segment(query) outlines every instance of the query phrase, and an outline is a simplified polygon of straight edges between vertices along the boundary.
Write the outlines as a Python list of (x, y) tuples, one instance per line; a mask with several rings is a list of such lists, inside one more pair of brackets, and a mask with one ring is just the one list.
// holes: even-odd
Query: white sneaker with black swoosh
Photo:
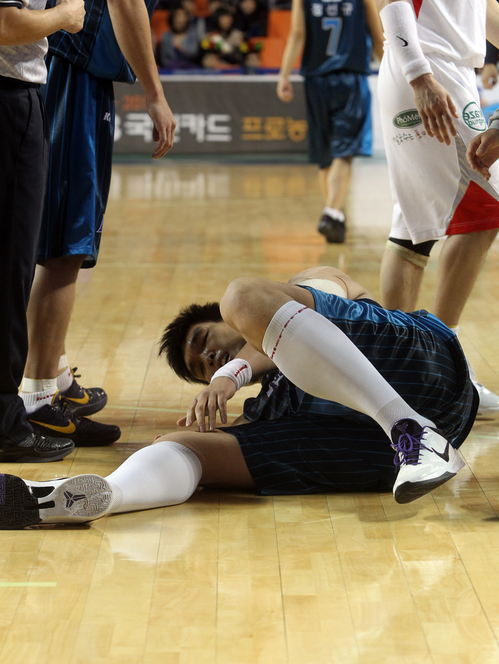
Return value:
[(395, 423), (391, 430), (392, 448), (396, 451), (394, 462), (399, 468), (398, 474), (393, 489), (394, 498), (399, 503), (408, 503), (430, 492), (454, 476), (465, 464), (459, 454), (450, 444), (439, 430), (428, 427), (422, 427), (412, 419), (403, 419)]

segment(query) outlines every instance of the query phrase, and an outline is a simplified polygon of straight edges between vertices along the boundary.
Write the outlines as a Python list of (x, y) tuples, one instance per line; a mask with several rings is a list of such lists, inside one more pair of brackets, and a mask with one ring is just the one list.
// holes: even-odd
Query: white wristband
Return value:
[(404, 0), (400, 0), (387, 5), (381, 10), (380, 14), (386, 39), (391, 48), (404, 76), (409, 83), (423, 74), (432, 74), (431, 67), (422, 50), (419, 40), (415, 15), (412, 6)]
[(227, 377), (234, 381), (236, 387), (236, 391), (251, 381), (252, 377), (252, 369), (248, 362), (244, 360), (235, 358), (235, 359), (230, 361), (215, 372), (211, 379), (210, 383), (215, 379), (221, 377)]

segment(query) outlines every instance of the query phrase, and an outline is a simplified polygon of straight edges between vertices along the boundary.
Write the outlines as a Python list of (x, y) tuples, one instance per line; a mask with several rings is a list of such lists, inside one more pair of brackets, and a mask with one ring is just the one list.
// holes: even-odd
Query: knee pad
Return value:
[(421, 268), (425, 268), (428, 262), (431, 250), (437, 240), (431, 240), (416, 244), (413, 244), (412, 241), (395, 238), (390, 237), (386, 243), (386, 247), (404, 259)]

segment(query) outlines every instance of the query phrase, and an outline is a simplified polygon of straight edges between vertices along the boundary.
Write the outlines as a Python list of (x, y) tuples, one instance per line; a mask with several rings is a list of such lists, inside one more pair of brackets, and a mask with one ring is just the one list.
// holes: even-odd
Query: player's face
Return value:
[(184, 358), (187, 366), (195, 378), (209, 382), (215, 371), (235, 357), (246, 343), (243, 337), (222, 321), (214, 322), (210, 321), (192, 325), (187, 334), (184, 352)]

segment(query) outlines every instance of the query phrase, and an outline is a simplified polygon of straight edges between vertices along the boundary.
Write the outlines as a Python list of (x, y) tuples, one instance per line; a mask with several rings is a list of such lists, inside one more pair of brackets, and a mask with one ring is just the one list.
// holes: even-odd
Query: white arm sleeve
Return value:
[(431, 67), (422, 50), (418, 37), (416, 19), (412, 6), (404, 0), (387, 4), (381, 11), (380, 15), (382, 22), (385, 36), (406, 79), (409, 83), (423, 74), (432, 74)]

